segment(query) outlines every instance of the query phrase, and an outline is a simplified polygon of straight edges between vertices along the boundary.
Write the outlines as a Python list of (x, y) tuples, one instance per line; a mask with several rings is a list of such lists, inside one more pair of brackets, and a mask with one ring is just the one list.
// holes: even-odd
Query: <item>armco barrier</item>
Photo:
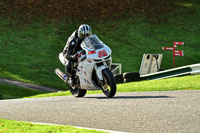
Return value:
[(142, 75), (139, 77), (143, 80), (152, 80), (166, 78), (174, 77), (178, 76), (194, 74), (200, 74), (200, 63), (198, 64), (190, 65), (176, 68), (163, 71), (153, 73), (144, 75)]
[(0, 95), (0, 100), (4, 99), (3, 98), (3, 95), (1, 93)]

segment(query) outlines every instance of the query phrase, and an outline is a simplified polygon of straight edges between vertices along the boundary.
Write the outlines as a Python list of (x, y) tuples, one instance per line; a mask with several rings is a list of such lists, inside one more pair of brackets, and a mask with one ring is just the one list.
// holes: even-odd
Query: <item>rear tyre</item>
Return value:
[(76, 97), (84, 97), (87, 91), (88, 90), (84, 90), (77, 87), (70, 87), (69, 85), (69, 89), (72, 95)]
[(116, 93), (116, 85), (115, 80), (111, 71), (107, 68), (108, 69), (104, 69), (103, 71), (104, 85), (103, 87), (102, 85), (102, 90), (105, 95), (110, 98), (112, 98)]
[(72, 86), (68, 85), (69, 87), (69, 89), (72, 95), (76, 97), (84, 97), (87, 91), (88, 90), (84, 90), (80, 88), (80, 82), (78, 77), (76, 75), (75, 80), (75, 85)]

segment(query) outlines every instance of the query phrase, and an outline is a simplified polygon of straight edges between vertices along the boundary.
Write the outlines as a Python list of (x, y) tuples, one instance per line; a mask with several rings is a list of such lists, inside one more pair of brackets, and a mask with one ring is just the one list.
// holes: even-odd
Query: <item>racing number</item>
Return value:
[(107, 54), (105, 50), (101, 51), (98, 52), (98, 57), (108, 56), (107, 55)]

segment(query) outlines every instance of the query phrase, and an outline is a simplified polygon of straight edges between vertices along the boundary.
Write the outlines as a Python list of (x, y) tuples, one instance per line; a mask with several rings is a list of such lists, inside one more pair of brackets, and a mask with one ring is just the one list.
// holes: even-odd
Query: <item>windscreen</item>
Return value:
[(94, 49), (95, 50), (103, 48), (104, 46), (102, 42), (103, 41), (100, 41), (98, 37), (94, 34), (92, 35), (91, 35), (86, 38), (85, 39), (82, 43), (81, 45), (84, 47), (91, 49)]

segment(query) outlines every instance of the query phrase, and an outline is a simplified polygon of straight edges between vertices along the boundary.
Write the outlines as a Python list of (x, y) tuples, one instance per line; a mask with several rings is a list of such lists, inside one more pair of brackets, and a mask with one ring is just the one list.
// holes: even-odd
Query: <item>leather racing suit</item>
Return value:
[(75, 56), (77, 55), (75, 55), (79, 50), (83, 50), (82, 49), (80, 45), (82, 43), (83, 39), (79, 39), (78, 35), (77, 30), (72, 33), (72, 34), (68, 39), (65, 46), (63, 51), (63, 55), (68, 61), (68, 63), (66, 65), (66, 74), (72, 78), (74, 77), (73, 72), (73, 66), (75, 65), (73, 65), (75, 61), (77, 61)]

